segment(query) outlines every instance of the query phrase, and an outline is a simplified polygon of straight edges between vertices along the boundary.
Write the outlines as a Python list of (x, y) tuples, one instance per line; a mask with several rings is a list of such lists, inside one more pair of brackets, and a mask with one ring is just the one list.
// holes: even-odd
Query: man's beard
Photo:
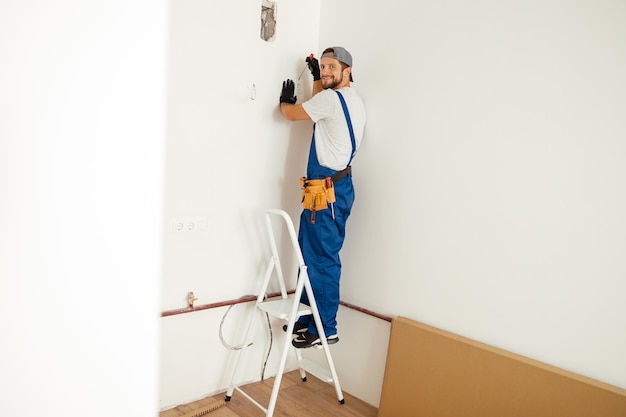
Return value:
[(325, 89), (330, 89), (328, 88), (334, 89), (343, 82), (343, 71), (341, 74), (341, 79), (337, 80), (336, 78), (333, 78), (330, 84), (326, 85), (323, 85), (324, 90)]

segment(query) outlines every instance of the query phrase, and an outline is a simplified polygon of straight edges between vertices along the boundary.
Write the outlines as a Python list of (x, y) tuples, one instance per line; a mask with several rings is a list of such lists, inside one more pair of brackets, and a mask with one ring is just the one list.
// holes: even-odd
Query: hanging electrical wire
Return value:
[[(268, 326), (269, 338), (269, 344), (267, 354), (264, 361), (261, 372), (261, 381), (263, 381), (266, 368), (268, 362), (272, 347), (273, 343), (273, 335), (271, 323), (270, 318), (268, 313), (267, 312), (265, 313), (266, 317)], [(267, 294), (266, 293), (265, 298), (267, 298)]]
[[(219, 330), (219, 338), (221, 342), (227, 349), (232, 350), (240, 350), (243, 348), (243, 344), (235, 346), (231, 345), (227, 342), (226, 341), (223, 336), (223, 326), (225, 322), (226, 318), (234, 305), (235, 304), (231, 304), (228, 308), (224, 314), (220, 323)], [(248, 347), (253, 345), (253, 343), (252, 342), (247, 345)]]
[[(265, 314), (267, 322), (267, 326), (269, 334), (269, 344), (266, 356), (262, 365), (261, 374), (261, 380), (263, 382), (266, 368), (272, 348), (273, 344), (273, 334), (270, 317), (267, 311)], [(234, 346), (228, 343), (225, 339), (223, 335), (223, 327), (227, 317), (234, 304), (231, 304), (228, 308), (224, 314), (220, 323), (219, 330), (219, 338), (223, 346), (230, 350), (241, 350), (243, 347), (243, 343), (239, 345)], [(251, 341), (246, 347), (249, 347), (253, 345)], [(247, 295), (240, 298), (245, 298), (250, 297), (250, 295)], [(264, 299), (268, 298), (268, 294), (265, 294)]]

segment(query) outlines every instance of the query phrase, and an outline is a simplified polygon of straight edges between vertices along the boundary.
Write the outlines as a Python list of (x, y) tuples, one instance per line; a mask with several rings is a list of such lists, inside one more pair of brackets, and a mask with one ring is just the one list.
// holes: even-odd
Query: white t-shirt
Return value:
[[(326, 89), (314, 95), (310, 100), (303, 103), (303, 107), (309, 116), (315, 123), (314, 135), (318, 161), (321, 165), (339, 171), (346, 167), (350, 159), (352, 148), (349, 130), (339, 97), (334, 89)], [(353, 87), (344, 87), (338, 90), (343, 96), (347, 105), (353, 128), (357, 151), (360, 145), (363, 135), (366, 119), (365, 109), (361, 99)]]

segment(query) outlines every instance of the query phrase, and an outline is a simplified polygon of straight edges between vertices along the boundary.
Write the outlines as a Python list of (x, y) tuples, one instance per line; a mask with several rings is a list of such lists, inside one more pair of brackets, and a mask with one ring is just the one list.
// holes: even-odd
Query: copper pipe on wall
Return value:
[[(169, 316), (182, 314), (205, 310), (249, 302), (256, 301), (257, 296), (249, 295), (237, 299), (233, 299), (214, 303), (172, 310), (165, 311), (161, 313), (161, 317), (165, 317)], [(340, 300), (340, 304), (346, 307), (360, 312), (391, 323), (392, 318), (352, 304)], [(280, 292), (267, 294), (267, 298), (272, 298), (280, 296)], [(287, 294), (292, 294), (296, 291), (290, 290)]]
[(377, 313), (372, 311), (352, 304), (342, 301), (340, 301), (340, 304), (346, 307), (360, 312), (374, 317), (388, 322), (392, 322), (393, 318), (388, 316)]
[[(165, 317), (169, 316), (182, 314), (221, 307), (234, 305), (247, 302), (256, 301), (257, 296), (253, 295), (248, 295), (237, 299), (233, 299), (214, 303), (196, 306), (192, 306), (184, 308), (172, 310), (165, 311), (161, 313), (161, 317)], [(279, 292), (267, 294), (267, 298), (272, 298), (280, 296), (282, 294)], [(288, 294), (293, 294), (295, 291), (288, 291)]]

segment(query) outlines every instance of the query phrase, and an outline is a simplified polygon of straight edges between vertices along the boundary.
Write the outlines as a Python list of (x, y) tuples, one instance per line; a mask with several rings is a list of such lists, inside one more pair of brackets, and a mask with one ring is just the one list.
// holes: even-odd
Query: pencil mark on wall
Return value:
[(262, 0), (261, 13), (261, 24), (260, 35), (261, 39), (269, 42), (275, 40), (276, 22), (276, 3), (272, 1), (268, 0)]
[(256, 98), (256, 87), (254, 83), (252, 85), (248, 87), (249, 95), (250, 93), (250, 98), (251, 100), (255, 100)]

